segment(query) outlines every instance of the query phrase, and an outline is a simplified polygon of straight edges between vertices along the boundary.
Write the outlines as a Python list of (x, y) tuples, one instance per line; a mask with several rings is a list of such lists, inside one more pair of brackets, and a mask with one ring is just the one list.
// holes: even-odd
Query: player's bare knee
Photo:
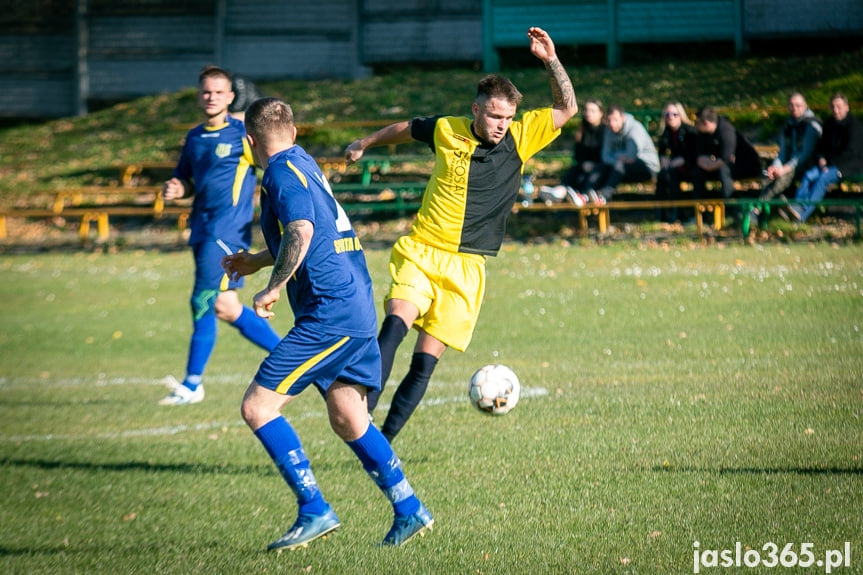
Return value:
[(279, 411), (272, 408), (267, 402), (263, 401), (260, 395), (257, 395), (249, 390), (246, 394), (241, 404), (240, 412), (243, 419), (252, 430), (257, 429), (279, 415)]
[(219, 319), (227, 322), (232, 323), (238, 319), (242, 312), (242, 305), (236, 292), (232, 290), (228, 290), (220, 293), (216, 299), (215, 304), (215, 313)]
[(247, 396), (242, 402), (240, 408), (240, 414), (243, 419), (250, 427), (254, 428), (254, 423), (258, 418), (259, 411), (254, 401)]
[(329, 419), (331, 427), (338, 437), (347, 442), (355, 441), (364, 435), (370, 425), (366, 410), (361, 413), (350, 410), (345, 411), (331, 408), (328, 409)]

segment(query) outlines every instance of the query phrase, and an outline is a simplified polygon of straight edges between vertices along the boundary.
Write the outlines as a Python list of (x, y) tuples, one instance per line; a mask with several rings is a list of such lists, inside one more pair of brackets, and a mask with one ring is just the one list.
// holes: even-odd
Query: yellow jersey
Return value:
[(434, 170), (425, 190), (422, 204), (411, 230), (412, 238), (447, 251), (496, 256), (503, 239), (506, 221), (518, 194), (524, 163), (558, 136), (561, 132), (554, 127), (551, 107), (526, 112), (521, 120), (512, 122), (506, 135), (497, 145), (480, 142), (471, 129), (472, 119), (464, 117), (446, 117), (417, 118), (411, 121), (411, 134), (414, 139), (428, 143), (436, 155)]

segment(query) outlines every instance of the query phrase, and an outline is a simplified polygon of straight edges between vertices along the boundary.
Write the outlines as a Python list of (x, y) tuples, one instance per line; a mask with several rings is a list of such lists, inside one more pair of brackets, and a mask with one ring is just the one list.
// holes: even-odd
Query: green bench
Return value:
[[(744, 236), (748, 235), (752, 227), (752, 213), (756, 210), (762, 214), (769, 215), (773, 209), (790, 204), (787, 200), (775, 199), (766, 201), (755, 199), (738, 199), (725, 201), (727, 205), (741, 207), (741, 231)], [(791, 202), (797, 204), (822, 206), (826, 208), (833, 207), (854, 207), (856, 230), (856, 237), (861, 240), (861, 218), (863, 218), (863, 197), (857, 198), (826, 199), (816, 202), (807, 201)]]

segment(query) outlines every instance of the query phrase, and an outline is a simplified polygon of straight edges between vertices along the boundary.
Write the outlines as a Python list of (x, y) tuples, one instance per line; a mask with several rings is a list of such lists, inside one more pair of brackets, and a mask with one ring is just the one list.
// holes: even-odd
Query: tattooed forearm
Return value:
[(558, 58), (554, 58), (545, 63), (550, 78), (552, 90), (554, 107), (559, 108), (569, 108), (575, 106), (576, 99), (572, 83), (566, 71)]
[(300, 228), (307, 224), (302, 221), (294, 221), (287, 224), (283, 232), (278, 254), (275, 260), (274, 267), (268, 285), (268, 289), (275, 289), (285, 284), (294, 273), (299, 264), (301, 256), (303, 252), (304, 242)]

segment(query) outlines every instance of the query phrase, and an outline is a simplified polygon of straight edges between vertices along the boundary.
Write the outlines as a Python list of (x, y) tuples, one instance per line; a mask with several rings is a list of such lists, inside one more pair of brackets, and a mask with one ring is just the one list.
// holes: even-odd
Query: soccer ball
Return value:
[(495, 415), (504, 415), (514, 408), (519, 400), (520, 388), (519, 380), (513, 371), (504, 365), (494, 364), (484, 366), (475, 372), (469, 382), (468, 390), (470, 401), (480, 410)]

